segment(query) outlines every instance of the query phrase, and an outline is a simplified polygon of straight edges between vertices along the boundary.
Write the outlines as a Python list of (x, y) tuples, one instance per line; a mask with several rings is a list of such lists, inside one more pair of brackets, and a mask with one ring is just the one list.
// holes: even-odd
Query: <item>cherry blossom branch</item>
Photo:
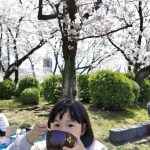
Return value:
[(129, 27), (132, 27), (132, 24), (128, 25), (127, 23), (127, 25), (118, 29), (108, 32), (108, 33), (96, 36), (92, 35), (94, 36), (90, 36), (82, 38), (79, 38), (75, 41), (79, 41), (91, 38), (96, 38), (103, 37), (108, 35), (119, 31), (125, 29)]
[(42, 47), (42, 46), (47, 42), (42, 39), (38, 45), (29, 52), (24, 56), (17, 61), (16, 61), (9, 66), (8, 69), (8, 71), (11, 67), (15, 66), (18, 66), (25, 60), (36, 50)]
[(110, 42), (117, 50), (118, 51), (120, 51), (128, 62), (132, 65), (133, 65), (133, 63), (127, 56), (123, 50), (119, 47), (108, 37), (107, 37)]

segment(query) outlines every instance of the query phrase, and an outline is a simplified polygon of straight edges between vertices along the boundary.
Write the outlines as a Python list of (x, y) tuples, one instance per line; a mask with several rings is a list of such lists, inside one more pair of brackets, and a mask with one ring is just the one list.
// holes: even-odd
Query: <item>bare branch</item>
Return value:
[(132, 27), (132, 24), (128, 25), (128, 24), (125, 26), (112, 31), (108, 32), (108, 33), (96, 36), (90, 36), (82, 38), (77, 39), (76, 41), (84, 40), (87, 39), (92, 38), (96, 38), (103, 37), (108, 35), (119, 31), (125, 29), (129, 27)]
[(23, 1), (19, 0), (20, 4), (22, 4), (22, 2)]
[(42, 15), (42, 11), (43, 5), (42, 6), (43, 0), (39, 0), (39, 9), (38, 16), (38, 20), (47, 20), (54, 19), (58, 16), (56, 14), (46, 15)]
[(110, 42), (117, 50), (118, 51), (120, 51), (128, 62), (132, 65), (133, 65), (133, 63), (126, 55), (124, 51), (120, 48), (108, 37), (107, 37)]
[(36, 50), (42, 47), (42, 46), (47, 42), (42, 39), (39, 44), (28, 53), (27, 54), (17, 61), (13, 63), (9, 66), (9, 69), (14, 66), (18, 66), (25, 60)]
[[(143, 19), (142, 6), (142, 1), (139, 1), (139, 9), (140, 23), (140, 28), (141, 34), (143, 31), (143, 22), (144, 24)], [(141, 45), (142, 37), (143, 36), (139, 35), (138, 44)]]
[(32, 72), (35, 79), (34, 65), (30, 57), (28, 57), (31, 64)]

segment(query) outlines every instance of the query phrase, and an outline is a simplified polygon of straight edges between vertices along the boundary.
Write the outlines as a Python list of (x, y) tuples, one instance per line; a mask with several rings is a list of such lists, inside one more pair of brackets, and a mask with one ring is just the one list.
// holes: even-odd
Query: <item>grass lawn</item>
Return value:
[[(98, 108), (91, 105), (87, 103), (83, 103), (88, 112), (96, 140), (97, 140), (103, 143), (108, 149), (109, 150), (148, 150), (150, 145), (149, 141), (145, 144), (141, 145), (127, 144), (120, 146), (117, 147), (112, 144), (109, 139), (109, 129), (114, 128), (121, 128), (122, 126), (126, 126), (133, 125), (145, 122), (149, 120), (149, 118), (146, 107), (148, 102), (144, 103), (140, 103), (129, 108), (125, 110), (117, 111), (108, 110), (104, 108)], [(26, 122), (30, 124), (31, 125), (38, 121), (38, 120), (45, 121), (47, 122), (48, 118), (48, 114), (51, 109), (54, 106), (46, 102), (41, 98), (39, 104), (37, 105), (38, 109), (34, 110), (27, 108), (31, 108), (34, 106), (24, 105), (20, 103), (18, 98), (13, 97), (12, 99), (8, 100), (0, 100), (0, 109), (2, 109), (4, 114), (5, 114), (8, 119), (10, 124), (15, 124), (17, 123), (19, 128), (20, 128), (22, 124)]]

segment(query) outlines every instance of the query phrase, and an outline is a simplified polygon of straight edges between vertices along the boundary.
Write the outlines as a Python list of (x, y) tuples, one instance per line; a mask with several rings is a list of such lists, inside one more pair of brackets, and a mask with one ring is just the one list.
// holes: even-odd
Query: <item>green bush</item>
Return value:
[(132, 80), (134, 80), (135, 76), (133, 72), (127, 72), (129, 73), (124, 74), (125, 76)]
[(22, 103), (23, 104), (38, 104), (40, 96), (40, 94), (39, 89), (35, 88), (25, 88), (27, 89), (23, 90), (20, 96), (20, 100)]
[(30, 77), (26, 77), (21, 79), (20, 78), (17, 89), (16, 90), (16, 95), (20, 96), (21, 92), (25, 89), (31, 87), (39, 88), (39, 83), (37, 79)]
[(84, 100), (82, 101), (86, 101), (89, 102), (90, 100), (90, 95), (89, 88), (88, 83), (89, 85), (88, 77), (89, 79), (89, 74), (82, 74), (84, 75), (79, 75), (77, 78), (77, 82), (78, 94), (78, 98)]
[(1, 82), (0, 83), (0, 98), (4, 98), (7, 99), (12, 98), (10, 97), (15, 95), (15, 83), (11, 81), (6, 79), (7, 80), (5, 80)]
[(55, 103), (60, 99), (61, 99), (63, 95), (62, 88), (62, 76), (60, 75), (51, 75), (50, 77), (45, 80), (43, 84), (44, 92), (44, 99), (49, 102), (54, 103)]
[(15, 90), (15, 96), (18, 97), (19, 96), (19, 92), (17, 87)]
[(145, 101), (149, 101), (150, 99), (150, 84), (148, 79), (144, 79), (140, 92), (140, 94), (139, 101), (144, 102)]
[(119, 109), (126, 108), (133, 103), (135, 97), (133, 93), (132, 86), (132, 85), (129, 79), (123, 75), (118, 72), (114, 72), (107, 70), (101, 70), (103, 71), (98, 71), (89, 76), (89, 87), (91, 96), (91, 100), (90, 102), (95, 105), (101, 105), (101, 106), (113, 109)]
[(44, 94), (44, 89), (42, 84), (39, 85), (40, 94), (41, 98)]
[(140, 87), (139, 86), (135, 81), (131, 80), (130, 81), (132, 85), (132, 89), (135, 97), (134, 102), (136, 103), (138, 100), (140, 93)]

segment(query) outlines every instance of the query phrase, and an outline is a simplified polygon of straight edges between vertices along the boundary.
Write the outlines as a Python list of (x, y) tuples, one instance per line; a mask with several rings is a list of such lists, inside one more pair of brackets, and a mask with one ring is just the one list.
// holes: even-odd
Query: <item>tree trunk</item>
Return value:
[[(65, 64), (63, 74), (63, 96), (64, 98), (75, 99), (76, 93), (76, 77), (75, 60), (77, 48), (77, 42), (73, 41), (74, 42), (70, 42), (66, 41), (69, 39), (66, 38), (64, 39), (63, 40), (63, 55), (65, 62)], [(70, 45), (74, 48), (70, 50), (69, 51), (68, 47)]]
[[(18, 73), (19, 75), (18, 70), (18, 66), (16, 66), (15, 73), (15, 80), (14, 80), (16, 85), (17, 85), (19, 78), (19, 76)], [(16, 39), (14, 42), (15, 45), (14, 50), (16, 54), (15, 53), (15, 57), (16, 61), (15, 59), (16, 63), (18, 60), (18, 52), (16, 44)]]
[[(38, 19), (41, 20), (46, 20), (53, 19), (57, 17), (59, 18), (58, 19), (60, 30), (62, 35), (63, 47), (62, 45), (63, 52), (63, 56), (65, 64), (63, 72), (63, 96), (64, 98), (75, 99), (76, 93), (76, 77), (75, 60), (77, 48), (77, 41), (69, 41), (68, 38), (68, 32), (67, 33), (68, 26), (64, 21), (63, 26), (63, 28), (60, 21), (61, 17), (58, 17), (59, 12), (58, 6), (60, 5), (55, 5), (57, 11), (57, 15), (55, 14), (44, 16), (46, 15), (42, 15), (42, 8), (43, 0), (39, 0), (39, 8)], [(67, 7), (65, 6), (63, 6), (63, 17), (65, 17), (67, 13), (68, 14), (72, 23), (75, 19), (75, 15), (77, 10), (75, 0), (66, 0)], [(72, 26), (69, 28), (74, 29), (74, 27)], [(71, 37), (75, 36), (73, 35), (69, 35)], [(72, 47), (72, 49), (68, 48), (71, 47)]]
[[(68, 27), (67, 24), (64, 23), (63, 26), (64, 33), (67, 35), (63, 34), (62, 41), (63, 39), (63, 56), (65, 64), (63, 74), (63, 96), (64, 98), (75, 99), (76, 93), (76, 76), (75, 61), (77, 49), (77, 41), (74, 41), (72, 38), (71, 42), (68, 38), (68, 34), (66, 29), (64, 28)], [(75, 20), (76, 8), (75, 0), (66, 0), (67, 8), (64, 7), (64, 11), (65, 13), (65, 8), (69, 14), (71, 21), (72, 23)], [(72, 26), (69, 28), (74, 29), (74, 27)], [(72, 37), (73, 37), (73, 35), (69, 35)]]
[(15, 71), (15, 80), (14, 80), (16, 85), (17, 85), (19, 78), (18, 67)]
[(143, 81), (143, 80), (149, 76), (150, 72), (150, 65), (146, 67), (137, 72), (136, 76), (135, 77), (135, 82), (137, 82), (138, 83), (140, 87), (142, 87)]
[(55, 53), (54, 54), (55, 60), (56, 62), (55, 67), (53, 72), (53, 76), (56, 72), (56, 71), (58, 64), (58, 52), (57, 52)]
[(3, 36), (2, 32), (3, 34), (2, 25), (0, 24), (1, 29), (0, 42), (0, 70), (2, 67), (2, 63), (1, 59), (2, 53), (2, 45), (1, 47), (2, 43), (1, 45)]

